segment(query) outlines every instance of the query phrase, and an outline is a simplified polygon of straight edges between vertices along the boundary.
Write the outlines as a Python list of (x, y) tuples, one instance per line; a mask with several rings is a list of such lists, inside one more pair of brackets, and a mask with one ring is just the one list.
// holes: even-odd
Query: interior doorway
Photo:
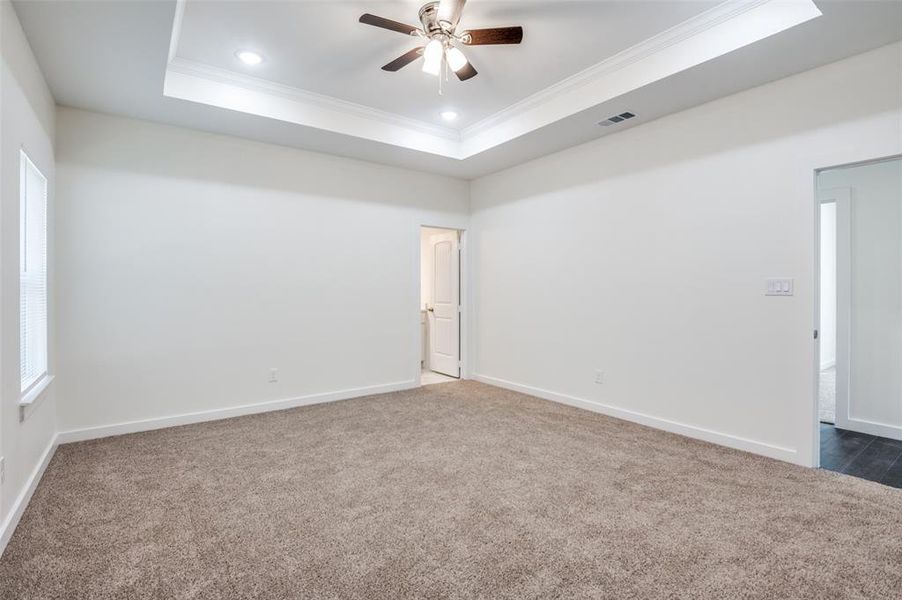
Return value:
[(819, 329), (820, 349), (818, 410), (819, 422), (834, 426), (836, 417), (836, 399), (837, 279), (837, 194), (833, 192), (822, 192), (820, 200), (820, 325)]
[(461, 377), (461, 235), (459, 230), (430, 227), (421, 227), (420, 313), (421, 331), (421, 384), (425, 385), (455, 381)]
[(902, 156), (869, 162), (824, 169), (817, 172), (816, 183), (819, 220), (818, 265), (818, 378), (817, 409), (821, 467), (902, 488)]

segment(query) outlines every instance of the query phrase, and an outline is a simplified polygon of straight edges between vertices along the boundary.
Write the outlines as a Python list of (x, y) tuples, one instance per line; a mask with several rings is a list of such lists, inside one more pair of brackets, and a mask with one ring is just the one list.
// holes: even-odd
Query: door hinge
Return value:
[(813, 333), (813, 337), (815, 340), (818, 339), (818, 331), (816, 328)]

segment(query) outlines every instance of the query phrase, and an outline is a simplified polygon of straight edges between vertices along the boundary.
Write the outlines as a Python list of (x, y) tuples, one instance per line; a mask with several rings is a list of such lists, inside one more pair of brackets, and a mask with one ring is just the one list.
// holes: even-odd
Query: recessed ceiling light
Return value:
[(257, 65), (263, 62), (263, 57), (259, 53), (251, 51), (238, 51), (236, 54), (240, 61), (247, 65)]
[(453, 121), (457, 119), (458, 115), (455, 111), (449, 111), (443, 111), (441, 114), (442, 119), (446, 121)]

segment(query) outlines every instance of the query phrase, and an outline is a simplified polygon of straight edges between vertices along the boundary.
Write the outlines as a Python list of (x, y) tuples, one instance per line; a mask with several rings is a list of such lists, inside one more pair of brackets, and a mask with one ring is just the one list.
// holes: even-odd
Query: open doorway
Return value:
[(461, 375), (461, 263), (460, 250), (461, 232), (457, 230), (429, 227), (421, 227), (420, 313), (421, 331), (421, 384), (425, 385), (457, 381)]
[(821, 467), (902, 488), (902, 157), (825, 169), (817, 172), (817, 200), (819, 212), (818, 278), (819, 344), (818, 411)]
[(819, 329), (820, 349), (818, 409), (819, 422), (834, 426), (836, 411), (836, 328), (837, 306), (836, 256), (837, 232), (836, 227), (837, 205), (837, 194), (825, 192), (820, 197), (820, 325)]

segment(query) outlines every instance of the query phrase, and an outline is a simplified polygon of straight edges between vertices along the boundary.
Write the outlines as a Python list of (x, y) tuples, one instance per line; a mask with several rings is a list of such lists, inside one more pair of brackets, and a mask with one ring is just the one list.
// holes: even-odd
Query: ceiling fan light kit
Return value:
[(449, 47), (446, 51), (445, 55), (449, 66), (453, 71), (457, 72), (464, 68), (469, 63), (462, 51), (455, 47)]
[(436, 39), (432, 39), (425, 47), (423, 54), (424, 63), (423, 61), (422, 71), (434, 75), (439, 75), (442, 63), (444, 50), (443, 43)]
[(382, 67), (383, 70), (392, 72), (397, 71), (422, 56), (424, 60), (422, 70), (429, 74), (441, 77), (442, 67), (450, 68), (462, 82), (478, 74), (459, 46), (514, 44), (522, 43), (523, 31), (521, 26), (456, 31), (466, 0), (441, 0), (427, 3), (419, 9), (420, 28), (367, 13), (358, 19), (362, 23), (421, 38), (426, 44), (413, 49)]

